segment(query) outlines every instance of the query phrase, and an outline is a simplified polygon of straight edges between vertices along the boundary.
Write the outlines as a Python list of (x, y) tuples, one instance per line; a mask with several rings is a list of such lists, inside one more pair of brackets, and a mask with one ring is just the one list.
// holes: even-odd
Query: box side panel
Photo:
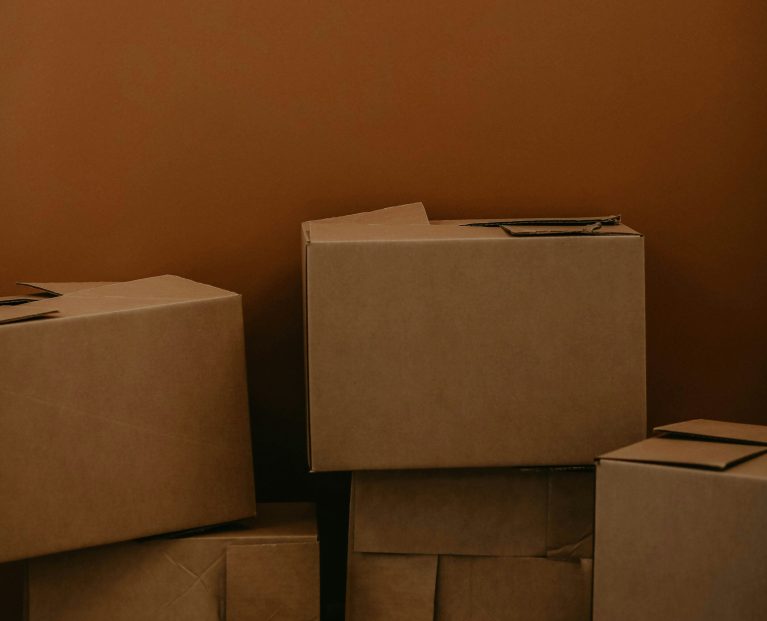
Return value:
[(105, 546), (33, 559), (29, 562), (28, 621), (134, 621), (138, 619), (187, 619), (191, 621), (219, 621), (223, 605), (224, 585), (224, 553), (227, 542), (193, 539), (181, 539), (170, 541), (135, 542)]
[(320, 591), (319, 546), (318, 542), (251, 545), (232, 545), (226, 551), (226, 619), (230, 621), (248, 621), (265, 619), (283, 619), (287, 621), (318, 621), (320, 612)]
[(401, 555), (353, 553), (349, 556), (347, 587), (347, 604), (346, 617), (347, 621), (433, 621), (438, 560), (436, 556), (422, 555)]
[(548, 470), (480, 469), (476, 470), (454, 470), (357, 472), (353, 473), (355, 523), (353, 549), (357, 552), (377, 552), (423, 554), (457, 554), (523, 556), (544, 556), (546, 552), (548, 501)]
[(10, 354), (0, 360), (0, 497), (4, 507), (0, 521), (0, 560), (26, 557), (227, 521), (251, 515), (255, 512), (240, 302), (238, 296), (223, 299), (109, 315), (42, 323), (0, 333), (2, 349)]
[(465, 621), (469, 619), (479, 619), (513, 621), (590, 621), (591, 579), (592, 562), (586, 559), (576, 562), (532, 558), (456, 557), (441, 557), (438, 581), (436, 621)]
[(726, 476), (721, 473), (673, 467), (605, 461), (597, 469), (594, 617), (595, 621), (644, 621), (651, 619), (674, 621), (730, 621), (762, 618), (767, 607), (767, 562), (767, 539), (764, 528), (767, 518), (767, 488), (762, 480)]
[(309, 372), (313, 469), (340, 470), (575, 464), (590, 464), (597, 455), (645, 437), (644, 265), (642, 237), (583, 239), (466, 240), (454, 242), (395, 242), (320, 244), (312, 248), (308, 326)]
[(470, 555), (565, 558), (591, 558), (593, 553), (594, 471), (590, 469), (491, 469), (408, 471), (367, 471), (354, 473), (352, 503), (355, 516), (352, 549), (357, 552)]

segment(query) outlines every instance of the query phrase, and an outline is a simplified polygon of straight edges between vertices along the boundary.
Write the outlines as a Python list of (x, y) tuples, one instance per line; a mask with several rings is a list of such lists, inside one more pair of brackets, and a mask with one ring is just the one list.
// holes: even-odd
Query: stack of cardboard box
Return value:
[(309, 446), (312, 470), (353, 470), (348, 563), (347, 614), (349, 621), (488, 619), (588, 620), (591, 613), (591, 573), (595, 456), (645, 437), (644, 239), (614, 217), (559, 220), (429, 221), (421, 203), (303, 224)]
[[(122, 283), (28, 283), (35, 293), (0, 299), (0, 391), (2, 407), (0, 422), (0, 562), (36, 557), (28, 563), (28, 617), (30, 621), (82, 619), (194, 619), (216, 621), (225, 618), (258, 621), (269, 618), (276, 608), (292, 612), (291, 619), (315, 619), (318, 614), (318, 543), (312, 508), (305, 505), (261, 505), (256, 519), (240, 295), (169, 275)], [(224, 523), (231, 524), (188, 536), (116, 543)]]
[(767, 427), (709, 420), (694, 420), (658, 427), (657, 436), (603, 455), (597, 464), (597, 484), (594, 607), (594, 621), (646, 621), (743, 621), (767, 618), (767, 438)]

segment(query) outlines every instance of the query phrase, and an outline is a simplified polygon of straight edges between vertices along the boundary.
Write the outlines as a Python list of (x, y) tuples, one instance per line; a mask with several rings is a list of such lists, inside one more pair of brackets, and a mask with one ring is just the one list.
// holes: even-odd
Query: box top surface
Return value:
[(303, 223), (304, 233), (307, 243), (361, 242), (372, 241), (406, 241), (417, 242), (549, 237), (576, 237), (582, 239), (598, 237), (638, 237), (639, 233), (620, 223), (620, 216), (603, 216), (572, 218), (530, 218), (430, 221), (422, 203), (414, 203), (370, 212), (307, 222)]
[(655, 432), (663, 434), (603, 455), (598, 459), (605, 461), (620, 461), (680, 467), (699, 468), (758, 477), (767, 479), (767, 459), (755, 459), (767, 453), (767, 427), (699, 419), (655, 428)]
[(180, 533), (185, 539), (199, 539), (246, 540), (250, 543), (261, 543), (293, 541), (297, 542), (312, 541), (317, 540), (317, 530), (315, 508), (312, 503), (258, 503), (258, 516), (216, 527), (200, 533), (187, 535)]
[(0, 325), (41, 318), (46, 320), (88, 315), (103, 314), (178, 303), (230, 297), (238, 294), (176, 276), (166, 275), (130, 281), (113, 283), (109, 282), (61, 283), (23, 282), (18, 283), (41, 292), (34, 296), (8, 296), (5, 303), (0, 299)]

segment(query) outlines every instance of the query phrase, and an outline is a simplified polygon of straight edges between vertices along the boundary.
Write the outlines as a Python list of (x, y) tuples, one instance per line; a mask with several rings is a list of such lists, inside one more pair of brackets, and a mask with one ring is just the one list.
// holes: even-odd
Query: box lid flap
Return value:
[[(189, 280), (178, 276), (166, 275), (125, 282), (107, 283), (65, 283), (63, 287), (59, 284), (49, 283), (23, 283), (47, 291), (61, 290), (62, 293), (34, 298), (18, 305), (0, 305), (0, 324), (18, 322), (34, 318), (54, 315), (61, 318), (93, 314), (106, 313), (174, 303), (231, 297), (237, 294), (208, 285)], [(76, 288), (89, 284), (96, 284), (91, 288)]]
[(23, 321), (30, 319), (51, 316), (59, 311), (56, 309), (37, 306), (33, 301), (27, 304), (11, 305), (0, 305), (0, 324), (5, 324)]
[(667, 437), (654, 437), (603, 455), (599, 459), (697, 467), (718, 470), (723, 470), (748, 459), (767, 452), (767, 447), (723, 442), (717, 442)]
[(164, 275), (130, 281), (105, 284), (94, 288), (78, 290), (68, 294), (78, 298), (92, 297), (132, 298), (137, 299), (197, 300), (209, 299), (232, 296), (236, 294), (216, 287), (173, 275)]
[(311, 221), (307, 224), (317, 223), (332, 224), (355, 224), (378, 225), (382, 224), (397, 225), (429, 225), (429, 220), (424, 205), (420, 202), (389, 207), (372, 211)]
[(40, 297), (33, 295), (11, 295), (7, 296), (0, 296), (0, 306), (15, 306), (23, 304), (41, 299)]
[(682, 438), (693, 438), (715, 440), (724, 440), (734, 443), (767, 445), (767, 426), (720, 421), (701, 419), (696, 419), (683, 422), (661, 426), (653, 428), (655, 432), (661, 432), (667, 436)]
[(107, 285), (115, 283), (107, 281), (85, 282), (65, 282), (61, 283), (45, 282), (20, 282), (16, 282), (19, 285), (36, 289), (44, 293), (55, 295), (60, 295)]

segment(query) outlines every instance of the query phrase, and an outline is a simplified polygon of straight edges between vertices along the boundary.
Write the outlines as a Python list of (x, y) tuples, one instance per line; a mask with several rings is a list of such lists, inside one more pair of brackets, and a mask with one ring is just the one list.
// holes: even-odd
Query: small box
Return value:
[(642, 236), (612, 217), (556, 220), (429, 221), (420, 203), (341, 218), (303, 223), (309, 454), (312, 470), (413, 469), (592, 464), (595, 456), (646, 436), (645, 388), (644, 244)]
[(596, 530), (594, 590), (594, 621), (739, 621), (764, 619), (767, 611), (767, 427), (705, 420), (695, 420), (656, 428), (661, 435), (601, 456), (597, 466)]
[(347, 621), (463, 621), (467, 619), (538, 621), (590, 621), (594, 479), (593, 468), (501, 469), (355, 472), (352, 476), (347, 598)]
[(122, 283), (36, 284), (37, 290), (49, 292), (0, 300), (0, 474), (0, 562), (230, 521), (254, 515), (255, 504), (240, 295), (174, 276), (163, 276)]
[(289, 504), (260, 504), (258, 518), (190, 536), (128, 542), (33, 559), (28, 563), (28, 621), (134, 621), (148, 619), (167, 621), (267, 621), (280, 618), (291, 621), (316, 621), (319, 617), (319, 549), (313, 505)]

